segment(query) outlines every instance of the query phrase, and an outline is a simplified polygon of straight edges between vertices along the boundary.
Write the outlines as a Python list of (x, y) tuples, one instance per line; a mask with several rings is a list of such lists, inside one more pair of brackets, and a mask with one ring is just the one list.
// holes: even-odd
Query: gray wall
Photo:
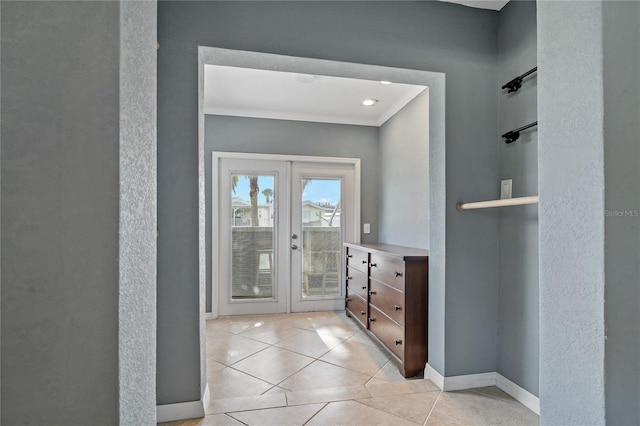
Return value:
[(160, 2), (158, 28), (161, 47), (158, 58), (159, 95), (158, 162), (158, 217), (161, 236), (158, 251), (158, 400), (160, 404), (200, 399), (199, 282), (198, 115), (197, 45), (201, 45), (441, 72), (446, 73), (446, 247), (446, 295), (445, 356), (432, 360), (434, 368), (446, 376), (495, 371), (497, 322), (497, 268), (486, 268), (497, 263), (497, 238), (498, 218), (494, 215), (458, 213), (454, 208), (457, 201), (495, 197), (495, 186), (499, 176), (499, 150), (496, 140), (497, 109), (495, 83), (497, 13), (440, 2)]
[(7, 424), (114, 424), (118, 422), (118, 284), (119, 113), (118, 109), (119, 37), (104, 37), (119, 29), (119, 3), (2, 2), (2, 248), (2, 423)]
[(2, 2), (1, 49), (2, 129), (1, 167), (2, 331), (2, 423), (7, 424), (155, 424), (155, 217), (155, 50), (156, 6), (154, 1), (123, 4), (116, 2)]
[[(539, 358), (538, 277), (538, 205), (495, 209), (500, 218), (499, 245), (499, 315), (497, 372), (534, 394), (538, 395)], [(532, 1), (511, 1), (500, 11), (498, 35), (498, 64), (495, 87), (499, 97), (499, 111), (498, 134), (502, 134), (537, 120), (537, 73), (525, 78), (521, 90), (510, 94), (499, 89), (502, 85), (537, 65), (536, 36), (536, 3)], [(513, 197), (538, 195), (538, 158), (537, 129), (522, 132), (519, 140), (509, 145), (496, 138), (500, 146), (500, 179), (513, 179)], [(499, 184), (496, 182), (495, 195), (499, 195)]]
[(640, 2), (605, 2), (603, 18), (604, 71), (605, 142), (604, 147), (605, 193), (605, 320), (606, 324), (605, 363), (606, 418), (607, 424), (616, 425), (640, 424), (640, 298), (640, 216), (640, 144), (637, 139), (640, 134), (640, 27)]
[(605, 268), (604, 197), (605, 192), (603, 114), (602, 2), (560, 2), (542, 1), (537, 3), (538, 63), (538, 147), (539, 194), (540, 320), (540, 372), (539, 391), (542, 420), (550, 424), (605, 424), (604, 375), (605, 346), (604, 309)]
[(379, 242), (429, 249), (429, 94), (427, 88), (380, 127), (379, 152), (379, 192), (378, 199), (379, 219), (378, 224)]
[[(361, 158), (361, 214), (362, 222), (378, 223), (377, 202), (378, 180), (378, 128), (374, 127), (281, 120), (276, 120), (210, 115), (205, 115), (205, 172), (207, 259), (207, 312), (211, 312), (211, 276), (212, 272), (211, 261), (211, 167), (213, 151), (338, 157)], [(372, 226), (372, 235), (361, 235), (363, 242), (377, 242), (376, 226)]]

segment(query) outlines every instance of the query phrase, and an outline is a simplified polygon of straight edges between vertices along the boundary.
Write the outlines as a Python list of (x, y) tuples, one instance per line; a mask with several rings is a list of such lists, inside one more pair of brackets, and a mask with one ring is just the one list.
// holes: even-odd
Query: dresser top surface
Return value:
[(344, 243), (344, 246), (366, 251), (377, 252), (382, 254), (391, 255), (402, 260), (421, 260), (428, 259), (429, 254), (429, 250), (386, 244), (372, 244), (350, 243)]

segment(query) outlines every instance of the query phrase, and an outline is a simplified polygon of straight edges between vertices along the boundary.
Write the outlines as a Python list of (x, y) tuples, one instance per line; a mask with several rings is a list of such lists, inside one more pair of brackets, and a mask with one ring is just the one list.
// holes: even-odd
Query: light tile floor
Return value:
[(343, 312), (317, 312), (311, 313), (259, 316), (228, 317), (207, 321), (207, 375), (211, 398), (204, 418), (165, 423), (172, 426), (244, 425), (438, 425), (442, 424), (465, 425), (539, 425), (538, 416), (497, 388), (493, 387), (453, 392), (441, 392), (431, 381), (420, 378), (404, 379), (399, 373), (395, 362), (383, 351)]

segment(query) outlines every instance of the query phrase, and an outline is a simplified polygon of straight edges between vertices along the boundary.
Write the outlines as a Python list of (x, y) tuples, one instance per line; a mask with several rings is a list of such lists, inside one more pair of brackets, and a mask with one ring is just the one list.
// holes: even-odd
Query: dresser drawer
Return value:
[(386, 347), (390, 349), (400, 360), (404, 360), (404, 330), (389, 318), (387, 317), (374, 306), (370, 305), (369, 326), (370, 329)]
[(347, 267), (347, 286), (349, 294), (357, 294), (366, 300), (367, 298), (368, 282), (368, 278), (367, 274), (359, 271), (351, 267)]
[(368, 263), (369, 255), (367, 252), (347, 247), (346, 252), (346, 263), (348, 267), (356, 269), (366, 274), (368, 273)]
[(349, 294), (348, 292), (346, 300), (346, 309), (351, 313), (352, 317), (362, 324), (367, 329), (367, 301), (355, 294)]
[(400, 290), (404, 290), (405, 286), (405, 265), (403, 261), (395, 259), (375, 253), (371, 253), (371, 268), (370, 273), (372, 278), (392, 286)]
[(398, 290), (395, 288), (379, 282), (372, 278), (370, 285), (369, 301), (381, 311), (397, 322), (401, 325), (404, 325), (404, 319), (405, 313), (404, 309), (405, 301), (405, 296), (403, 292)]

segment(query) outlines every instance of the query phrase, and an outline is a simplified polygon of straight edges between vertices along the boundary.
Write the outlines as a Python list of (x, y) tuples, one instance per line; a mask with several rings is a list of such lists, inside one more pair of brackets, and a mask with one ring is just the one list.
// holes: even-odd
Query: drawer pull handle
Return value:
[(353, 279), (353, 276), (347, 276), (346, 279), (349, 280)]
[(346, 302), (349, 302), (353, 299), (350, 298), (346, 298)]
[(395, 311), (398, 311), (402, 308), (398, 305), (395, 305), (393, 306)]
[(362, 290), (366, 290), (368, 288), (366, 286), (362, 286)]
[(376, 293), (376, 291), (369, 291), (369, 295), (375, 295)]
[(346, 258), (347, 256), (347, 258), (351, 258), (354, 256), (351, 254), (347, 254)]
[(365, 264), (368, 262), (365, 260), (363, 260), (362, 263)]
[(396, 345), (400, 345), (402, 344), (402, 340), (394, 340), (394, 344)]
[(366, 315), (366, 312), (365, 311), (361, 311), (361, 315)]
[(400, 272), (395, 272), (394, 275), (394, 277), (400, 277), (404, 275)]
[(377, 264), (375, 263), (370, 263), (370, 267), (377, 267)]
[(375, 320), (375, 318), (371, 318), (370, 316), (369, 321), (370, 322), (374, 322)]

